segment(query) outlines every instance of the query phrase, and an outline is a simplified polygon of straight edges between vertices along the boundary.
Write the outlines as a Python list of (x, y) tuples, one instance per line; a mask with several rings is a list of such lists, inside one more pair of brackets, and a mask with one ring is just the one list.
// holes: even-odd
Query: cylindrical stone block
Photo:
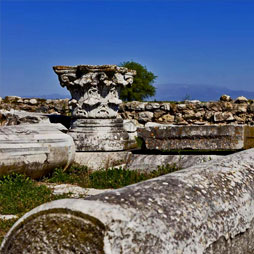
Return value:
[(170, 174), (116, 190), (108, 192), (84, 199), (64, 199), (45, 204), (36, 208), (25, 215), (14, 225), (5, 238), (2, 245), (1, 254), (7, 254), (28, 253), (33, 254), (80, 253), (113, 254), (209, 254), (216, 253), (249, 254), (254, 252), (254, 149), (250, 149)]
[(55, 168), (60, 167), (64, 168), (70, 165), (74, 161), (75, 153), (75, 145), (72, 138), (68, 135), (60, 131), (59, 128), (68, 131), (65, 127), (60, 124), (30, 124), (28, 125), (5, 126), (0, 128), (0, 175), (9, 174), (13, 172), (18, 173), (22, 173), (33, 178), (39, 178), (45, 175)]

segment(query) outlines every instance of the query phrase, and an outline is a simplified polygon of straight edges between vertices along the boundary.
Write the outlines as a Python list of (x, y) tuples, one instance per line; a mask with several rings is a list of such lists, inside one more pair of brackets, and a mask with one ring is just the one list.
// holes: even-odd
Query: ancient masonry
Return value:
[[(146, 152), (173, 150), (226, 150), (231, 151), (247, 150), (226, 156), (209, 156), (208, 161), (197, 165), (198, 161), (204, 162), (208, 158), (200, 156), (192, 159), (191, 155), (181, 156), (181, 166), (187, 169), (84, 199), (66, 199), (50, 202), (34, 209), (18, 220), (5, 237), (0, 250), (2, 254), (32, 253), (44, 253), (151, 254), (179, 253), (184, 254), (252, 254), (254, 249), (254, 155), (254, 149), (247, 149), (254, 146), (254, 116), (254, 103), (241, 96), (234, 101), (228, 96), (222, 96), (219, 102), (186, 101), (181, 103), (133, 102), (123, 104), (119, 98), (120, 88), (132, 84), (135, 71), (113, 65), (94, 66), (88, 65), (77, 66), (55, 66), (54, 70), (58, 75), (61, 85), (70, 91), (72, 98), (68, 104), (67, 100), (54, 101), (13, 97), (0, 98), (0, 125), (21, 125), (19, 126), (2, 126), (0, 132), (0, 174), (6, 174), (15, 167), (16, 172), (23, 172), (34, 178), (40, 177), (57, 166), (67, 167), (73, 160), (78, 158), (86, 164), (89, 159), (99, 160), (100, 155), (104, 161), (107, 154), (117, 154), (123, 158), (128, 157), (129, 165), (139, 168), (146, 163), (150, 170), (160, 161), (173, 163), (177, 158), (173, 155), (162, 155), (136, 154), (130, 159), (132, 152), (123, 150), (130, 148), (133, 144), (130, 137), (138, 136)], [(46, 115), (41, 113), (62, 113), (64, 117), (56, 115)], [(41, 114), (22, 112), (18, 109), (39, 112)], [(55, 124), (51, 122), (61, 122), (68, 128)], [(9, 105), (15, 106), (10, 111)]]
[(86, 65), (80, 65), (78, 66), (57, 66), (53, 67), (59, 78), (60, 84), (65, 87), (70, 91), (72, 98), (69, 103), (72, 113), (72, 118), (71, 127), (69, 133), (73, 138), (76, 145), (77, 151), (118, 151), (127, 149), (129, 146), (129, 138), (128, 134), (123, 128), (123, 122), (122, 118), (117, 117), (118, 107), (122, 102), (119, 98), (120, 89), (125, 86), (132, 84), (134, 76), (136, 72), (123, 67), (119, 67), (115, 65), (104, 65), (100, 66)]
[[(219, 101), (202, 102), (196, 100), (179, 102), (137, 102), (137, 101), (121, 103), (119, 106), (119, 110), (118, 114), (124, 119), (132, 120), (136, 126), (142, 127), (149, 122), (154, 122), (163, 124), (184, 125), (209, 125), (216, 124), (220, 125), (237, 124), (244, 124), (253, 125), (254, 121), (254, 101), (241, 96), (234, 100), (228, 96), (225, 95), (221, 97)], [(59, 115), (57, 121), (62, 120), (69, 126), (70, 118), (69, 119), (71, 105), (68, 105), (68, 99), (51, 100), (39, 99), (30, 99), (13, 96), (8, 96), (3, 99), (0, 98), (0, 125), (8, 125), (19, 124), (26, 122), (35, 123), (39, 121), (35, 114), (27, 115), (26, 112), (33, 112)]]
[(254, 249), (254, 202), (253, 198), (254, 192), (254, 149), (249, 149), (236, 154), (230, 155), (180, 171), (116, 190), (107, 192), (84, 199), (66, 199), (50, 202), (34, 209), (26, 214), (14, 225), (5, 238), (2, 244), (1, 253), (6, 254), (29, 253), (35, 254), (40, 253), (64, 253), (129, 254), (221, 254), (229, 253), (234, 254), (252, 254)]

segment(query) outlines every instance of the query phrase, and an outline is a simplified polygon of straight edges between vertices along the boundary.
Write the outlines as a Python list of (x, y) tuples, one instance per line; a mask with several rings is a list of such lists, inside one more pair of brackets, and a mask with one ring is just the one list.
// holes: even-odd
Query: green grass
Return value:
[(0, 219), (0, 245), (4, 237), (12, 226), (18, 219), (4, 220)]
[[(62, 195), (53, 195), (50, 189), (44, 185), (40, 185), (35, 181), (23, 175), (17, 174), (13, 174), (6, 176), (2, 176), (0, 179), (0, 214), (10, 214), (17, 215), (19, 219), (23, 214), (40, 205), (46, 202), (62, 198), (66, 198), (70, 196), (68, 194)], [(11, 227), (18, 219), (4, 220), (0, 218), (0, 245), (5, 235)]]
[(40, 185), (35, 181), (23, 175), (17, 174), (10, 174), (12, 175), (3, 176), (0, 180), (0, 214), (22, 214), (27, 212), (37, 206), (43, 203), (51, 201), (57, 199), (64, 197), (62, 196), (57, 196), (53, 195), (50, 189), (44, 185)]
[(65, 171), (61, 168), (56, 169), (50, 177), (43, 179), (45, 181), (51, 183), (65, 183), (76, 184), (82, 187), (87, 188), (105, 189), (110, 188), (114, 189), (119, 188), (142, 181), (150, 179), (155, 177), (173, 172), (180, 169), (175, 165), (168, 165), (159, 167), (158, 169), (150, 173), (141, 172), (137, 170), (131, 170), (119, 168), (111, 168), (104, 170), (104, 169), (92, 172), (86, 167), (82, 166), (74, 165)]
[[(41, 180), (44, 182), (53, 183), (66, 183), (75, 184), (87, 188), (101, 188), (99, 189), (111, 188), (115, 189), (146, 180), (162, 175), (173, 172), (179, 169), (174, 165), (170, 165), (159, 167), (158, 170), (148, 173), (143, 173), (136, 170), (131, 171), (131, 170), (119, 168), (111, 168), (106, 170), (90, 171), (86, 166), (80, 166), (74, 165), (65, 171), (59, 168), (54, 170), (51, 176), (50, 176)], [(11, 174), (11, 175), (0, 177), (0, 214), (15, 214), (20, 218), (23, 214), (40, 205), (46, 202), (62, 198), (67, 198), (70, 194), (60, 195), (53, 195), (51, 190), (46, 186), (21, 174)], [(4, 236), (15, 222), (17, 221), (17, 219), (5, 220), (0, 219), (0, 245)]]

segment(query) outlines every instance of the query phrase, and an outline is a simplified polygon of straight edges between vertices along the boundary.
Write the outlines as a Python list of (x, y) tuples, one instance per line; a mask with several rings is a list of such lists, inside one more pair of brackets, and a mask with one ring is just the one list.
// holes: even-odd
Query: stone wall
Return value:
[[(229, 96), (223, 95), (219, 101), (209, 102), (192, 101), (176, 102), (137, 102), (137, 101), (122, 103), (120, 106), (119, 113), (123, 119), (131, 119), (138, 126), (142, 126), (149, 122), (153, 122), (166, 124), (185, 125), (204, 125), (217, 124), (221, 125), (230, 124), (242, 124), (253, 125), (254, 119), (254, 100), (249, 100), (244, 97), (239, 97), (235, 100), (232, 100)], [(71, 114), (68, 105), (68, 99), (55, 100), (33, 99), (22, 98), (15, 96), (8, 96), (3, 99), (0, 98), (0, 110), (26, 110), (24, 111), (52, 114), (59, 114), (67, 116)], [(3, 123), (7, 118), (0, 112), (0, 125), (8, 125)]]
[(131, 119), (138, 125), (143, 125), (149, 122), (154, 122), (166, 124), (183, 125), (199, 125), (222, 124), (244, 124), (253, 125), (254, 115), (254, 100), (248, 100), (244, 97), (239, 97), (234, 101), (228, 96), (222, 96), (219, 101), (213, 102), (188, 101), (182, 102), (128, 102), (121, 105), (119, 112), (124, 119)]
[(0, 110), (12, 110), (10, 109), (18, 110), (22, 110), (32, 112), (34, 112), (52, 114), (60, 114), (69, 115), (70, 113), (68, 105), (69, 99), (62, 99), (54, 100), (50, 99), (32, 98), (22, 98), (18, 96), (7, 96), (3, 98), (0, 97)]
[(57, 123), (61, 123), (69, 129), (70, 123), (70, 112), (68, 104), (69, 99), (60, 99), (56, 100), (36, 98), (23, 98), (16, 96), (6, 96), (3, 100), (0, 96), (0, 126), (17, 125), (29, 123), (33, 124), (35, 123), (48, 122)]

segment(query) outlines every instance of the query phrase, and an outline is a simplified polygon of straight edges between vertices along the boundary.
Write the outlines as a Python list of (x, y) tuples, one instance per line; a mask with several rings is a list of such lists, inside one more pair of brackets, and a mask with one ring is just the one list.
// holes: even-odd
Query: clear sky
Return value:
[(225, 87), (233, 89), (254, 91), (254, 0), (167, 0), (104, 0), (100, 1), (94, 0), (46, 0), (42, 1), (36, 0), (25, 1), (19, 0), (0, 0), (1, 14), (1, 65), (0, 96), (11, 95), (28, 96), (44, 95), (55, 93), (68, 94), (67, 90), (60, 87), (56, 74), (52, 70), (53, 65), (104, 64), (118, 64), (124, 61), (133, 60), (144, 65), (158, 77), (155, 85), (172, 83), (187, 84), (199, 84)]

